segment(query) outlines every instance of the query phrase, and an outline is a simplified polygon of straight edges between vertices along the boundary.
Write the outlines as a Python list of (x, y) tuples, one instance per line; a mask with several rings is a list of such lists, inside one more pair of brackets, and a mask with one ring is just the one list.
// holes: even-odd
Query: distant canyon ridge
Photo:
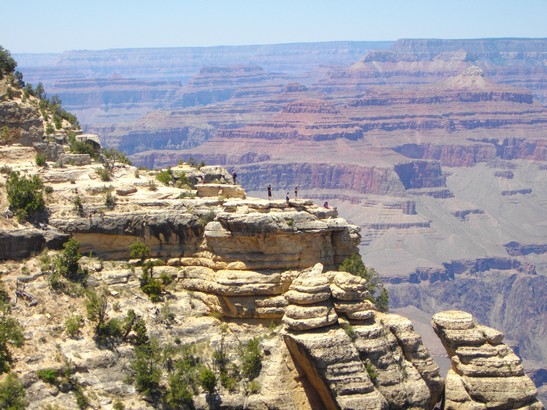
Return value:
[(86, 132), (97, 133), (104, 144), (125, 151), (138, 166), (165, 167), (191, 158), (236, 169), (238, 180), (250, 194), (265, 198), (268, 183), (279, 200), (299, 186), (299, 195), (336, 206), (341, 216), (361, 227), (362, 241), (360, 248), (366, 264), (374, 267), (387, 283), (394, 309), (411, 309), (417, 322), (442, 309), (463, 309), (471, 312), (480, 322), (502, 329), (535, 371), (535, 381), (545, 395), (547, 351), (544, 341), (547, 319), (547, 86), (547, 39), (407, 40), (392, 42), (338, 42), (228, 47), (70, 51), (59, 54), (15, 54), (27, 82), (44, 84), (49, 94), (59, 94), (66, 109), (77, 115)]

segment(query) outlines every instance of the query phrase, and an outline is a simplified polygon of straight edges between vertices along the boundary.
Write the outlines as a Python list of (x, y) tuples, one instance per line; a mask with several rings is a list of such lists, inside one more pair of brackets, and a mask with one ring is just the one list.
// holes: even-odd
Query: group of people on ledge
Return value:
[[(272, 187), (270, 183), (267, 187), (267, 192), (268, 200), (272, 200)], [(237, 184), (237, 175), (236, 171), (232, 168), (231, 173), (231, 174), (233, 181), (234, 184)], [(298, 195), (299, 187), (297, 184), (294, 188), (294, 199), (298, 199)], [(288, 190), (285, 197), (287, 205), (291, 204), (290, 203), (290, 194)], [(323, 207), (329, 209), (329, 205), (327, 201), (325, 201), (323, 205)]]

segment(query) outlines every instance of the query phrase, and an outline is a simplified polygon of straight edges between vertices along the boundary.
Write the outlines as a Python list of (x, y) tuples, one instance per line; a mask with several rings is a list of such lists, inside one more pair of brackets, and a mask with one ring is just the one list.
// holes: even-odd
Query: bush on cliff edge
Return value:
[(375, 304), (379, 311), (386, 312), (389, 308), (389, 296), (387, 291), (384, 287), (378, 274), (373, 268), (369, 267), (367, 268), (363, 262), (359, 254), (353, 254), (345, 259), (339, 267), (340, 272), (341, 271), (347, 272), (365, 279), (367, 283), (367, 288), (370, 294), (370, 300), (375, 303)]

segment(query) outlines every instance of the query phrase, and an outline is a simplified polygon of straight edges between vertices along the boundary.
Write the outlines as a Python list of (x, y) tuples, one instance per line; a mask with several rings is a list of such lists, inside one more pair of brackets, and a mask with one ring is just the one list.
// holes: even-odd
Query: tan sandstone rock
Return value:
[(433, 327), (449, 354), (451, 361), (451, 369), (448, 375), (445, 394), (446, 402), (446, 409), (539, 409), (544, 408), (536, 398), (537, 391), (531, 379), (524, 374), (521, 361), (506, 345), (502, 344), (503, 335), (497, 330), (476, 324), (470, 314), (462, 311), (448, 311), (439, 313), (433, 316)]

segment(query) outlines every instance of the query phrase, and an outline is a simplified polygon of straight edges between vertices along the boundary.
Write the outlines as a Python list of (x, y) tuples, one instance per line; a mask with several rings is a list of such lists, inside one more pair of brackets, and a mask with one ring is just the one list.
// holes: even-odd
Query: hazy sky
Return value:
[(77, 49), (90, 49), (260, 44), (344, 40), (395, 40), (399, 38), (473, 38), (496, 37), (547, 37), (547, 0), (192, 0), (0, 0), (0, 44), (14, 53), (31, 52), (54, 52)]

